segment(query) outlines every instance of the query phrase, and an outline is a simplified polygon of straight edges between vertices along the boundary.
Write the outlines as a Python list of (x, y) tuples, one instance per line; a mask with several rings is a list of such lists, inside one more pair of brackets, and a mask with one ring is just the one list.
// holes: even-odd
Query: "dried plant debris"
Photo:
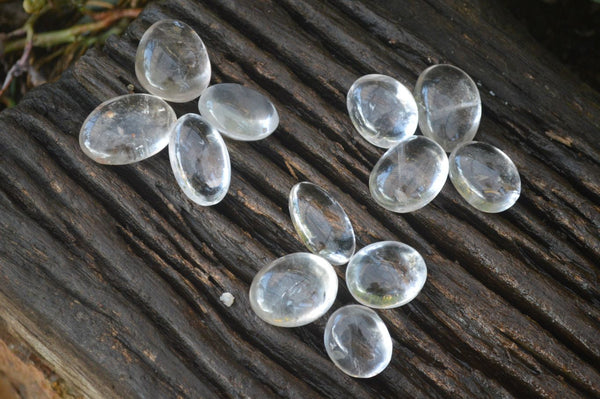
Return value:
[[(130, 21), (138, 15), (147, 0), (89, 0), (85, 1), (65, 0), (25, 0), (21, 3), (3, 4), (4, 8), (25, 21), (17, 28), (7, 21), (0, 20), (0, 66), (5, 76), (0, 87), (0, 109), (14, 105), (28, 89), (58, 78), (60, 74), (90, 47), (103, 44), (109, 35), (122, 33)], [(26, 14), (15, 8), (22, 7)]]

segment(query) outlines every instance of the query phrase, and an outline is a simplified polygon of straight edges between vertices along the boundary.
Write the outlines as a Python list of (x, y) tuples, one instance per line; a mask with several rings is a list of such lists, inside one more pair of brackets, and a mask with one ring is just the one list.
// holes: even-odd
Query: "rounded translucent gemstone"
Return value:
[(422, 133), (442, 146), (446, 152), (450, 152), (460, 144), (473, 140), (479, 126), (482, 110), (479, 92), (475, 83), (463, 70), (451, 65), (441, 64), (432, 66), (423, 71), (417, 81), (415, 88), (415, 97), (419, 111), (419, 126)]
[(521, 183), (518, 171), (511, 159), (499, 149), (489, 144), (478, 142), (470, 142), (460, 146), (453, 151), (450, 156), (450, 178), (455, 188), (468, 203), (480, 211), (491, 213), (501, 212), (511, 207), (519, 198), (521, 190)]
[(338, 286), (337, 275), (329, 262), (320, 256), (308, 253), (292, 253), (276, 260), (258, 272), (251, 283), (249, 298), (252, 309), (259, 317), (268, 323), (282, 327), (295, 327), (305, 325), (321, 317), (332, 305), (337, 294)]
[(345, 373), (353, 377), (364, 378), (370, 378), (382, 372), (387, 366), (391, 360), (393, 348), (391, 337), (385, 324), (375, 311), (360, 305), (347, 305), (334, 312), (329, 319), (325, 327), (324, 342), (327, 353), (336, 366)]
[(375, 308), (393, 308), (401, 306), (413, 300), (421, 290), (425, 283), (427, 275), (427, 268), (421, 255), (413, 248), (403, 243), (392, 241), (384, 241), (375, 243), (364, 247), (353, 256), (346, 269), (346, 283), (351, 294), (361, 304)]
[(401, 213), (410, 212), (421, 208), (434, 199), (441, 190), (448, 176), (448, 159), (443, 149), (431, 139), (423, 136), (412, 136), (402, 141), (394, 147), (388, 150), (377, 163), (371, 173), (369, 183), (371, 195), (380, 205), (389, 210)]
[(292, 221), (304, 245), (312, 252), (325, 258), (333, 265), (342, 265), (348, 262), (355, 250), (355, 237), (353, 228), (347, 215), (339, 203), (324, 190), (315, 184), (307, 182), (302, 182), (297, 184), (291, 189), (289, 197), (289, 209)]
[(209, 206), (220, 202), (225, 196), (229, 188), (231, 177), (231, 169), (229, 156), (227, 148), (221, 136), (216, 129), (203, 119), (199, 114), (186, 114), (179, 119), (172, 130), (169, 145), (170, 162), (176, 179), (183, 192), (192, 200), (202, 206)]
[(368, 141), (377, 147), (389, 148), (404, 139), (414, 134), (418, 123), (417, 105), (412, 94), (406, 87), (396, 80), (388, 76), (376, 74), (362, 76), (354, 82), (347, 95), (347, 107), (350, 118), (357, 131)]
[(104, 102), (91, 112), (84, 122), (80, 131), (79, 142), (84, 153), (98, 163), (117, 165), (133, 163), (147, 158), (161, 151), (169, 143), (169, 133), (177, 118), (172, 108), (163, 100), (155, 96), (144, 94), (129, 94), (110, 99)]
[(136, 75), (142, 87), (150, 93), (172, 102), (186, 102), (197, 98), (210, 83), (211, 69), (208, 54), (203, 42), (194, 30), (186, 24), (180, 21), (167, 19), (156, 22), (144, 33), (139, 43), (136, 54), (135, 65)]
[(202, 93), (199, 102), (199, 110), (203, 117), (219, 130), (222, 134), (235, 140), (248, 141), (260, 140), (270, 135), (277, 127), (279, 123), (279, 117), (277, 111), (272, 103), (267, 97), (256, 91), (238, 84), (228, 83), (212, 85)]

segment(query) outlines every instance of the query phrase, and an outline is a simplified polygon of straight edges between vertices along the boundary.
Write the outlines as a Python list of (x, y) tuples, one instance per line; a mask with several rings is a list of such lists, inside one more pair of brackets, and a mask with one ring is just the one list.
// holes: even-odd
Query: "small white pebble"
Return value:
[(222, 294), (219, 299), (225, 306), (230, 307), (231, 307), (234, 302), (235, 298), (234, 297), (231, 293), (227, 292), (226, 292)]
[(489, 93), (491, 96), (495, 96), (495, 93), (493, 91), (489, 91)]

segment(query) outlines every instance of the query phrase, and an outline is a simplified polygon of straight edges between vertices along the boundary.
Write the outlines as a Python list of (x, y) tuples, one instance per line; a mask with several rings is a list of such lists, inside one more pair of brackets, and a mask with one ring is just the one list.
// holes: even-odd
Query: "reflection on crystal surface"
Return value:
[(410, 212), (421, 208), (434, 199), (441, 190), (448, 176), (448, 159), (443, 149), (429, 138), (422, 136), (411, 136), (387, 151), (377, 163), (371, 173), (369, 183), (371, 195), (381, 206), (392, 211), (401, 213)]
[(252, 282), (250, 289), (250, 304), (255, 313), (266, 322), (280, 327), (295, 327), (305, 325), (321, 317), (332, 305), (337, 294), (338, 284), (337, 275), (329, 262), (320, 256), (308, 253), (295, 253), (279, 258), (258, 272)]
[(84, 122), (80, 131), (79, 142), (84, 153), (98, 163), (117, 165), (133, 163), (147, 158), (159, 152), (168, 144), (170, 129), (176, 121), (176, 114), (166, 102), (157, 97), (145, 94), (130, 94), (113, 98), (101, 104), (91, 112)]
[(201, 39), (193, 29), (181, 21), (167, 19), (156, 22), (145, 32), (140, 41), (136, 54), (135, 69), (137, 78), (142, 86), (150, 93), (172, 102), (186, 102), (197, 98), (210, 83), (211, 67), (207, 51)]
[(203, 117), (218, 129), (220, 133), (235, 140), (248, 141), (260, 140), (270, 135), (277, 127), (279, 123), (279, 117), (277, 111), (272, 103), (267, 97), (256, 91), (238, 84), (228, 83), (212, 85), (204, 91), (199, 101), (199, 110)]
[(478, 142), (469, 142), (455, 149), (450, 156), (450, 178), (455, 188), (467, 202), (480, 211), (492, 213), (501, 212), (511, 207), (519, 198), (521, 190), (521, 183), (518, 171), (511, 159), (499, 149), (489, 144)]
[(388, 76), (375, 74), (363, 76), (354, 82), (347, 95), (347, 107), (351, 121), (359, 133), (368, 141), (374, 145), (384, 148), (390, 148), (401, 140), (413, 135), (417, 127), (418, 121), (417, 107), (412, 94), (406, 87), (396, 80)]
[(187, 114), (179, 118), (172, 131), (169, 146), (169, 153), (171, 165), (178, 184), (186, 195), (195, 202), (203, 206), (213, 205), (221, 201), (227, 193), (231, 177), (231, 170), (229, 157), (226, 145), (218, 132), (199, 115), (195, 114)]
[(310, 251), (325, 258), (334, 265), (341, 265), (347, 263), (355, 249), (355, 235), (349, 218), (339, 203), (329, 195), (326, 191), (312, 183), (302, 182), (295, 185), (290, 192), (289, 201), (289, 209), (292, 221), (301, 240)]
[(363, 248), (354, 255), (348, 265), (346, 272), (346, 281), (350, 292), (357, 301), (364, 305), (376, 308), (395, 308), (403, 305), (415, 298), (425, 284), (427, 273), (426, 265), (421, 255), (413, 248), (403, 243), (392, 241), (384, 241), (375, 243)]
[(479, 126), (481, 115), (481, 102), (479, 92), (475, 83), (464, 71), (451, 65), (442, 64), (432, 66), (423, 71), (417, 81), (415, 88), (415, 98), (419, 111), (419, 126), (422, 133), (442, 146), (446, 152), (450, 152), (459, 145), (473, 139)]
[(353, 377), (364, 378), (370, 378), (382, 372), (390, 362), (393, 350), (391, 338), (387, 328), (375, 311), (360, 305), (348, 305), (339, 309), (331, 315), (325, 327), (324, 342), (327, 353), (336, 366), (345, 373)]

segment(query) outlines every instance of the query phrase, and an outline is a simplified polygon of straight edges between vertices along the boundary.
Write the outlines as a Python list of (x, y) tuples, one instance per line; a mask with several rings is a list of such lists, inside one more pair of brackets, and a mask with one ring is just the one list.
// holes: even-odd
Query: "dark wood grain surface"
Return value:
[[(558, 398), (600, 397), (600, 95), (582, 84), (539, 47), (493, 0), (447, 1), (294, 1), (171, 0), (151, 4), (120, 38), (112, 38), (103, 50), (91, 50), (57, 82), (32, 91), (17, 107), (0, 113), (0, 317), (86, 396), (123, 398), (310, 397), (445, 397), (535, 397)], [(281, 116), (280, 126), (270, 138), (252, 143), (227, 141), (234, 171), (230, 192), (220, 205), (203, 209), (185, 198), (174, 180), (166, 151), (135, 165), (111, 167), (93, 163), (79, 149), (78, 134), (84, 118), (102, 101), (127, 92), (129, 82), (141, 91), (133, 70), (136, 45), (147, 26), (162, 18), (180, 18), (199, 32), (210, 52), (214, 82), (237, 82), (266, 93), (274, 102)], [(277, 257), (303, 250), (286, 211), (289, 188), (305, 179), (327, 188), (342, 204), (354, 224), (359, 248), (382, 239), (400, 240), (420, 250), (428, 266), (428, 280), (420, 296), (404, 307), (380, 312), (395, 342), (392, 363), (382, 374), (369, 380), (352, 379), (335, 368), (326, 355), (322, 340), (326, 316), (305, 327), (290, 329), (272, 327), (256, 317), (249, 307), (247, 290), (255, 272)], [(477, 138), (502, 148), (518, 166), (524, 187), (515, 207), (500, 214), (484, 214), (468, 206), (449, 183), (429, 206), (409, 214), (393, 214), (378, 206), (368, 195), (368, 174), (382, 152), (356, 134), (346, 113), (345, 95), (353, 80), (366, 73), (389, 74), (412, 88), (419, 73), (430, 64), (449, 62), (467, 71), (480, 86), (484, 114)], [(344, 284), (344, 267), (338, 267), (340, 291), (332, 311), (353, 301)], [(218, 299), (225, 290), (234, 294), (235, 304), (228, 309)], [(174, 106), (178, 114), (198, 111), (196, 102)]]

